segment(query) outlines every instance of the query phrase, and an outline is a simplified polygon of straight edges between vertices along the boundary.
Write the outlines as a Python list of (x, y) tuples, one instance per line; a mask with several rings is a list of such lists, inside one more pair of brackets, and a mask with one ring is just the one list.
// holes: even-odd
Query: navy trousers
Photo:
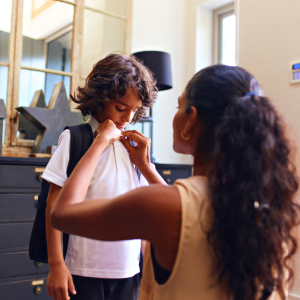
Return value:
[(139, 273), (134, 276), (129, 278), (119, 279), (109, 279), (95, 278), (85, 277), (73, 275), (73, 280), (77, 294), (73, 295), (69, 293), (71, 300), (138, 300), (139, 286), (140, 282)]

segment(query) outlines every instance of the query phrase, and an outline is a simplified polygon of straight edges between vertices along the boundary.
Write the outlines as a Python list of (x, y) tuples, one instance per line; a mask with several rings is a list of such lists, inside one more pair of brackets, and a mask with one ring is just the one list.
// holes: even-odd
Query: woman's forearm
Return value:
[(160, 175), (157, 171), (154, 164), (152, 163), (150, 163), (147, 167), (141, 168), (141, 172), (149, 184), (158, 184), (156, 183), (167, 185), (167, 184), (163, 178)]

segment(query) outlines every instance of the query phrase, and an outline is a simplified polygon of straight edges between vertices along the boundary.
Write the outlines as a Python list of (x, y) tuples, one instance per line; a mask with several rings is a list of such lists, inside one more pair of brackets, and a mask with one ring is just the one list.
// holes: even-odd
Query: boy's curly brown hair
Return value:
[(156, 82), (150, 70), (141, 63), (138, 59), (133, 56), (128, 57), (115, 53), (111, 53), (94, 65), (93, 69), (86, 79), (84, 87), (78, 87), (76, 96), (70, 96), (73, 101), (78, 104), (77, 109), (79, 109), (83, 116), (89, 115), (96, 116), (101, 112), (107, 102), (125, 96), (129, 89), (133, 89), (133, 91), (139, 95), (142, 102), (142, 107), (137, 110), (131, 122), (133, 123), (137, 122), (140, 118), (144, 117), (148, 108), (154, 104), (157, 97), (157, 91)]

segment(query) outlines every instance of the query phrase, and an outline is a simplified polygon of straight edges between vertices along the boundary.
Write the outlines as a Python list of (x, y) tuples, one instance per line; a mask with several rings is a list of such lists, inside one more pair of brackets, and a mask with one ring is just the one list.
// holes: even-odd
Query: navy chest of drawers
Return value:
[(48, 272), (48, 265), (35, 262), (30, 260), (28, 252), (29, 242), (32, 226), (36, 212), (37, 196), (40, 191), (40, 176), (49, 159), (20, 158), (0, 157), (0, 300), (27, 300), (36, 299), (49, 300), (53, 298), (47, 296), (46, 283)]
[(167, 184), (172, 185), (178, 179), (183, 179), (192, 176), (192, 165), (176, 164), (163, 164), (155, 163), (155, 167), (158, 172), (166, 182)]

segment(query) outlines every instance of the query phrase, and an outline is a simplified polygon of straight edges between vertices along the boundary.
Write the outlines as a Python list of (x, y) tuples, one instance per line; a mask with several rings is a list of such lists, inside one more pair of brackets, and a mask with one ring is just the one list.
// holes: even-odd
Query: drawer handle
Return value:
[(35, 292), (36, 294), (40, 294), (42, 292), (42, 288), (38, 286), (37, 288), (36, 286)]
[(38, 176), (39, 181), (42, 181), (42, 176), (41, 178), (43, 171), (44, 173), (45, 169), (44, 167), (37, 167), (32, 170), (36, 173), (39, 173), (39, 178)]
[(34, 195), (33, 198), (33, 200), (37, 201), (39, 196), (38, 195)]
[(44, 285), (45, 284), (44, 280), (40, 279), (41, 280), (35, 280), (31, 282), (31, 286)]
[(44, 167), (37, 167), (32, 170), (36, 173), (42, 173), (46, 170), (45, 169)]
[(44, 264), (42, 262), (38, 262), (36, 263), (38, 267), (40, 267)]
[(171, 175), (171, 170), (164, 170), (163, 173), (163, 175)]

